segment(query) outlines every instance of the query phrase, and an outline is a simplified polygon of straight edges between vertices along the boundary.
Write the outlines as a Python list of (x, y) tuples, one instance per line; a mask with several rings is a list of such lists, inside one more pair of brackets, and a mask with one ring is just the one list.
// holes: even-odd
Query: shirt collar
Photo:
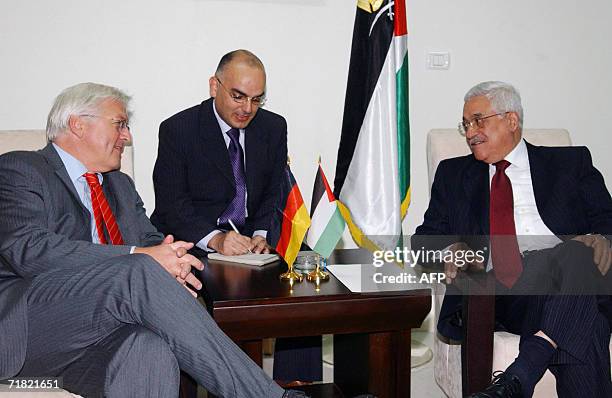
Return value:
[[(61, 159), (64, 165), (73, 184), (76, 184), (83, 175), (85, 173), (89, 170), (77, 159), (73, 156), (54, 143), (52, 143), (53, 147), (57, 152)], [(103, 177), (100, 173), (95, 173), (102, 184)]]
[(226, 133), (232, 128), (221, 118), (216, 109), (216, 103), (214, 99), (213, 100), (213, 108), (214, 114), (217, 120), (219, 125), (222, 132), (222, 133)]
[[(529, 169), (529, 165), (528, 152), (525, 142), (522, 138), (517, 145), (513, 149), (504, 159), (511, 163), (510, 164), (509, 168), (516, 169)], [(490, 175), (494, 174), (496, 170), (495, 164), (489, 164)]]
[(527, 148), (524, 140), (522, 138), (514, 149), (504, 158), (513, 165), (520, 169), (529, 168), (528, 155)]

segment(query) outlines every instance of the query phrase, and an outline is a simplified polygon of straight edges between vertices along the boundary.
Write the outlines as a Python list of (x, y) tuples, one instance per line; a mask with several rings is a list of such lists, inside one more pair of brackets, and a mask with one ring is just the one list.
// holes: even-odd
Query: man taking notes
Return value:
[[(194, 243), (204, 251), (216, 251), (225, 255), (236, 255), (248, 253), (268, 253), (271, 249), (265, 240), (278, 196), (279, 185), (287, 159), (287, 125), (283, 117), (260, 108), (266, 101), (266, 76), (263, 64), (254, 54), (246, 50), (235, 50), (222, 57), (214, 74), (209, 80), (210, 98), (195, 106), (180, 112), (161, 123), (159, 131), (159, 149), (153, 175), (156, 205), (151, 219), (160, 231)], [(274, 377), (280, 380), (322, 380), (321, 349), (302, 338), (277, 340)], [(233, 231), (232, 222), (240, 233)]]
[[(159, 148), (153, 176), (156, 200), (156, 206), (151, 219), (161, 232), (174, 234), (177, 238), (195, 242), (198, 248), (227, 255), (269, 252), (266, 236), (272, 215), (282, 171), (287, 159), (287, 127), (284, 117), (259, 108), (265, 104), (266, 76), (263, 64), (254, 54), (245, 50), (235, 50), (223, 56), (214, 75), (209, 79), (210, 99), (178, 113), (161, 123), (159, 133)], [(230, 221), (237, 226), (240, 233), (233, 231)]]
[(0, 156), (0, 313), (0, 380), (10, 377), (62, 377), (65, 388), (84, 396), (131, 397), (174, 397), (178, 396), (179, 368), (184, 370), (214, 395), (225, 397), (300, 396), (283, 390), (267, 376), (220, 330), (207, 312), (192, 296), (202, 285), (190, 272), (192, 268), (203, 269), (202, 263), (187, 252), (193, 244), (160, 235), (146, 216), (142, 202), (130, 178), (119, 171), (123, 147), (131, 140), (128, 107), (130, 98), (116, 88), (85, 82), (66, 89), (56, 99), (48, 117), (47, 128), (48, 146), (37, 152), (13, 152)]

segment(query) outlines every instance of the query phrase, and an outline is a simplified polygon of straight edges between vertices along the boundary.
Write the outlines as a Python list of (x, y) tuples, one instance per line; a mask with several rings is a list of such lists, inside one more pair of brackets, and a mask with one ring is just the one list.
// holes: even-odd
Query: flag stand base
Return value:
[(303, 276), (301, 273), (297, 272), (292, 268), (294, 267), (289, 267), (288, 271), (280, 275), (280, 280), (283, 281), (298, 282), (302, 282), (303, 278)]
[(313, 282), (324, 281), (329, 279), (329, 275), (328, 273), (321, 270), (317, 264), (317, 268), (311, 272), (307, 274), (307, 279), (309, 282)]

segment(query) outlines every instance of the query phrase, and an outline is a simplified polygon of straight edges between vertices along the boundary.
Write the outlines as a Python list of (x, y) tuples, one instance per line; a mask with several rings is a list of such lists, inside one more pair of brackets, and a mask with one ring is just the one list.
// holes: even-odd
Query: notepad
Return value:
[(281, 258), (276, 254), (247, 254), (231, 256), (228, 256), (217, 253), (209, 253), (208, 258), (212, 260), (217, 260), (244, 264), (261, 266), (278, 260)]

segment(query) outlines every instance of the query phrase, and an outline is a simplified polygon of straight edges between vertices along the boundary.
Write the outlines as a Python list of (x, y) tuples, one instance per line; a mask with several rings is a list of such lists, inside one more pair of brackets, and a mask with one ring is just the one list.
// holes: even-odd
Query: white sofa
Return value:
[[(34, 150), (43, 148), (47, 144), (45, 130), (37, 130), (0, 130), (0, 154), (16, 150)], [(0, 384), (0, 398), (78, 398), (79, 396), (68, 392), (64, 390), (51, 392), (15, 392), (15, 390), (9, 390), (8, 386)], [(132, 146), (126, 146), (123, 153), (121, 170), (133, 178), (133, 150)]]
[[(434, 374), (436, 382), (447, 396), (453, 398), (458, 398), (462, 396), (462, 373), (461, 346), (459, 342), (445, 342), (435, 335), (434, 340)], [(460, 135), (456, 129), (435, 129), (428, 132), (427, 143), (427, 152), (429, 187), (431, 187), (437, 166), (444, 159), (465, 155), (470, 153), (464, 137)], [(518, 355), (519, 336), (504, 332), (496, 332), (494, 336), (493, 351), (493, 365), (492, 370), (504, 370)], [(569, 131), (562, 129), (525, 129), (522, 136), (533, 145), (559, 146), (571, 146)], [(548, 398), (557, 397), (555, 377), (548, 371), (536, 386), (534, 397)], [(445, 289), (444, 285), (437, 285), (434, 292), (435, 323), (437, 323)], [(612, 341), (610, 347), (612, 352)]]

